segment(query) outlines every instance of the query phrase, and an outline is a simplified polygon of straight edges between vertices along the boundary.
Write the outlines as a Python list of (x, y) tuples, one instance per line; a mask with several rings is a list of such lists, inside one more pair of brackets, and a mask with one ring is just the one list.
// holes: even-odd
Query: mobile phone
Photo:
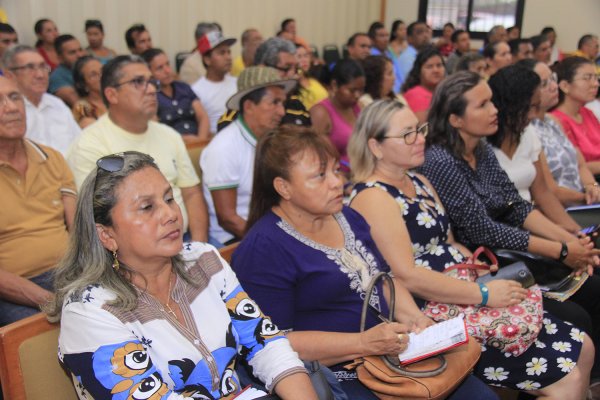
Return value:
[(599, 231), (600, 229), (600, 224), (595, 224), (597, 225), (593, 225), (583, 228), (580, 232), (586, 235), (590, 236)]
[(600, 248), (600, 224), (596, 224), (583, 228), (580, 232), (583, 234), (589, 236), (593, 243), (595, 248)]

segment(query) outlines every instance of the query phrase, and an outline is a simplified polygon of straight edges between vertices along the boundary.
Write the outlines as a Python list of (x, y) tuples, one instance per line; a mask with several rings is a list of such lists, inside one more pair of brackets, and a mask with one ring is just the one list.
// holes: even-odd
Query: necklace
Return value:
[(170, 307), (170, 303), (172, 291), (172, 278), (173, 274), (172, 271), (169, 277), (169, 285), (167, 302), (163, 305), (166, 307), (167, 311), (167, 313), (172, 315), (176, 320), (177, 318), (177, 316), (172, 308)]

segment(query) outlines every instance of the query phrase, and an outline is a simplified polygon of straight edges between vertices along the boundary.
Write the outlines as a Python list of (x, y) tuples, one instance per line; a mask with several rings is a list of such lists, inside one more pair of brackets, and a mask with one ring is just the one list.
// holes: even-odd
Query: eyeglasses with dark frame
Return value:
[(157, 92), (161, 90), (161, 85), (159, 80), (150, 78), (149, 80), (142, 76), (139, 76), (129, 80), (113, 85), (114, 88), (117, 88), (127, 84), (133, 85), (136, 90), (143, 90), (143, 92), (146, 92), (149, 84), (153, 85)]
[(380, 141), (387, 139), (403, 139), (406, 145), (411, 145), (415, 143), (417, 139), (418, 134), (421, 134), (425, 138), (428, 134), (428, 123), (424, 123), (413, 130), (408, 131), (398, 136), (382, 136)]
[(46, 72), (50, 72), (51, 68), (47, 63), (43, 62), (38, 64), (34, 63), (30, 63), (23, 65), (9, 68), (9, 70), (14, 72), (19, 71), (23, 71), (27, 73), (32, 73), (39, 70), (39, 71)]

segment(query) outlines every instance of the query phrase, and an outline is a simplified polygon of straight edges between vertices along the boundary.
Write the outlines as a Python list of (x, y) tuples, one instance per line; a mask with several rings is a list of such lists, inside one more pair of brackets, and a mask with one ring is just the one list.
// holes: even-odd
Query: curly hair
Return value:
[(415, 61), (412, 68), (402, 86), (401, 92), (405, 92), (412, 88), (421, 84), (421, 71), (425, 63), (430, 59), (436, 56), (440, 58), (445, 68), (444, 60), (438, 49), (433, 46), (428, 46), (419, 52), (416, 57)]
[(528, 117), (531, 100), (541, 81), (538, 75), (530, 69), (519, 66), (512, 65), (501, 69), (497, 72), (489, 79), (488, 83), (492, 91), (492, 101), (498, 112), (498, 131), (493, 135), (488, 137), (487, 141), (495, 147), (500, 147), (504, 139), (508, 137), (514, 142), (519, 143), (521, 135), (528, 123)]
[(362, 61), (361, 63), (364, 70), (366, 83), (364, 92), (370, 95), (375, 100), (384, 97), (394, 97), (393, 93), (381, 93), (386, 64), (391, 64), (392, 63), (390, 59), (384, 56), (378, 55), (374, 56), (369, 56)]

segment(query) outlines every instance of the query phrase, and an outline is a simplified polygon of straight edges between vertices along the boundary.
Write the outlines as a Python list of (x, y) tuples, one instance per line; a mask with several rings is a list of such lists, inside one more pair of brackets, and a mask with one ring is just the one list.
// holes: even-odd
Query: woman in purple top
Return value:
[(331, 73), (330, 92), (330, 97), (317, 104), (310, 109), (311, 119), (314, 127), (317, 132), (328, 136), (341, 156), (341, 162), (344, 168), (348, 166), (348, 161), (346, 149), (354, 124), (357, 120), (360, 109), (358, 102), (364, 91), (366, 83), (364, 71), (359, 63), (351, 59), (345, 59), (338, 62)]
[(142, 56), (148, 65), (154, 78), (160, 81), (160, 90), (158, 94), (158, 117), (160, 122), (170, 126), (180, 133), (186, 144), (204, 141), (208, 141), (210, 137), (208, 116), (197, 97), (188, 84), (175, 80), (175, 75), (170, 65), (167, 55), (160, 49), (153, 48), (144, 52)]
[[(387, 313), (387, 303), (380, 285), (371, 300), (373, 312), (367, 315), (366, 332), (359, 333), (361, 310), (366, 287), (377, 272), (390, 270), (372, 241), (369, 227), (361, 216), (342, 204), (342, 182), (338, 169), (338, 158), (335, 149), (328, 140), (311, 129), (283, 126), (261, 138), (257, 146), (252, 198), (247, 226), (249, 230), (233, 256), (232, 265), (245, 289), (281, 329), (290, 331), (287, 337), (302, 359), (317, 360), (333, 369), (350, 399), (377, 399), (374, 395), (358, 382), (354, 373), (340, 368), (359, 356), (398, 353), (406, 349), (407, 332), (420, 330), (433, 322), (422, 314), (405, 288), (397, 281), (395, 319), (400, 322), (382, 323), (374, 316)], [(454, 393), (453, 398), (495, 398), (494, 394), (475, 378), (469, 377)]]

